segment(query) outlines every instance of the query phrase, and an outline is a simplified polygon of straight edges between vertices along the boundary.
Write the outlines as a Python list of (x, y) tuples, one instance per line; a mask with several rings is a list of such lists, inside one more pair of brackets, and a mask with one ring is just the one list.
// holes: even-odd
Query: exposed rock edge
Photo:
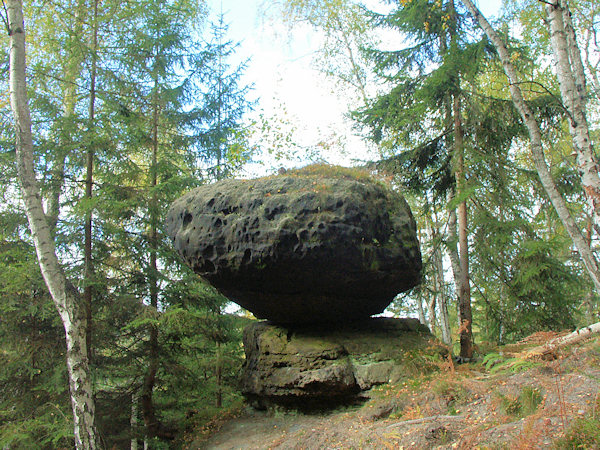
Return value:
[(434, 368), (434, 361), (447, 354), (447, 350), (435, 340), (427, 328), (414, 319), (371, 318), (366, 320), (333, 327), (327, 326), (281, 327), (268, 322), (257, 322), (250, 325), (244, 330), (244, 345), (246, 356), (241, 383), (243, 392), (246, 397), (260, 405), (277, 404), (295, 405), (328, 404), (350, 400), (379, 384), (392, 383)]

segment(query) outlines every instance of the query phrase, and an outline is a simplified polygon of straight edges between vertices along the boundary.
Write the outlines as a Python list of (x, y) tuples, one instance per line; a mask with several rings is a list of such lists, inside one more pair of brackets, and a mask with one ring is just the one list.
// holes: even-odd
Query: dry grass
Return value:
[(363, 168), (350, 168), (322, 163), (316, 163), (297, 169), (292, 169), (285, 172), (285, 176), (309, 177), (314, 178), (339, 178), (360, 181), (373, 181), (373, 177), (371, 172)]

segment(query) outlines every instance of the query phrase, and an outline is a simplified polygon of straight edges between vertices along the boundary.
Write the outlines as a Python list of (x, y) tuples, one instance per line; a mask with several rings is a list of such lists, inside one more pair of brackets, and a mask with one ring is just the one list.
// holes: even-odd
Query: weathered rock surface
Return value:
[(227, 180), (197, 188), (175, 202), (170, 209), (167, 220), (167, 230), (178, 252), (193, 269), (232, 300), (254, 313), (258, 317), (281, 323), (308, 323), (316, 321), (343, 321), (367, 317), (382, 312), (398, 293), (413, 287), (420, 281), (421, 259), (414, 221), (406, 201), (398, 194), (365, 176), (351, 178), (340, 168), (329, 168), (324, 172), (296, 173), (253, 180)]
[(370, 318), (363, 321), (337, 325), (306, 326), (286, 328), (267, 322), (257, 322), (250, 325), (244, 330), (244, 345), (246, 357), (242, 378), (242, 391), (249, 399), (267, 404), (271, 402), (301, 404), (336, 402), (351, 399), (374, 386), (390, 382), (395, 383), (402, 379), (430, 369), (431, 360), (446, 353), (445, 349), (437, 343), (427, 328), (414, 319)]

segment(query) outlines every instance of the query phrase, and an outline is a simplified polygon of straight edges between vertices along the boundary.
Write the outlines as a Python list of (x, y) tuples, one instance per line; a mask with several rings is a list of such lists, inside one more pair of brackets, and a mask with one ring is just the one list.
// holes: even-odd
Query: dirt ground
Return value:
[(379, 386), (368, 393), (370, 398), (361, 405), (318, 414), (305, 414), (287, 411), (258, 412), (248, 408), (238, 417), (223, 423), (219, 430), (208, 436), (199, 436), (188, 448), (219, 449), (470, 449), (478, 448), (505, 449), (551, 449), (556, 440), (562, 437), (575, 419), (600, 413), (600, 340), (596, 339), (562, 350), (554, 361), (524, 361), (503, 355), (480, 362), (453, 367), (449, 364), (433, 374), (412, 378), (397, 386)]

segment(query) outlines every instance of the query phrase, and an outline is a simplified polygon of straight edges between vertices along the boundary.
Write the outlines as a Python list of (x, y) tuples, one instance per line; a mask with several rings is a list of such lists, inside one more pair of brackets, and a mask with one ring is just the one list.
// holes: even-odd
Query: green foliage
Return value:
[(441, 380), (433, 384), (432, 391), (437, 395), (442, 397), (446, 403), (449, 412), (452, 416), (458, 414), (456, 407), (469, 401), (470, 395), (463, 385), (457, 382), (452, 382), (445, 380)]
[[(146, 433), (138, 407), (138, 429), (130, 430), (132, 403), (136, 402), (151, 358), (156, 358), (158, 367), (154, 389), (156, 415), (172, 433), (181, 433), (193, 415), (215, 401), (215, 362), (219, 345), (224, 406), (240, 400), (234, 388), (242, 357), (240, 344), (242, 321), (221, 313), (228, 301), (204, 284), (179, 261), (161, 228), (169, 204), (190, 188), (215, 177), (216, 141), (221, 153), (219, 176), (230, 176), (246, 162), (250, 153), (242, 118), (251, 103), (246, 101), (247, 88), (236, 85), (243, 73), (243, 66), (228, 70), (226, 63), (236, 47), (225, 39), (223, 20), (216, 26), (212, 43), (201, 40), (206, 13), (203, 2), (188, 1), (162, 2), (151, 0), (129, 3), (107, 0), (98, 3), (98, 50), (94, 55), (91, 44), (94, 24), (88, 2), (27, 2), (25, 11), (28, 34), (29, 89), (34, 126), (36, 167), (48, 213), (57, 213), (55, 233), (58, 252), (67, 274), (78, 288), (92, 286), (92, 366), (97, 406), (98, 426), (107, 448), (126, 446), (134, 433), (141, 438)], [(18, 448), (71, 448), (72, 422), (64, 355), (64, 331), (38, 269), (25, 217), (19, 203), (14, 160), (13, 136), (7, 103), (0, 105), (0, 419), (0, 445)], [(93, 276), (84, 278), (82, 224), (90, 213), (93, 218)], [(93, 198), (85, 197), (85, 154), (91, 149), (94, 154)], [(92, 57), (97, 62), (95, 115), (92, 122), (89, 112)], [(158, 354), (150, 355), (149, 330), (158, 330)], [(216, 140), (207, 138), (218, 115), (222, 132)], [(217, 108), (213, 95), (217, 84), (224, 88)], [(62, 210), (49, 210), (56, 198)]]
[(532, 414), (537, 410), (542, 401), (542, 395), (538, 389), (526, 386), (521, 389), (521, 391), (517, 397), (500, 395), (500, 407), (503, 413), (509, 416), (520, 418), (522, 418)]
[[(211, 27), (208, 43), (199, 41), (207, 15), (202, 1), (99, 2), (98, 52), (92, 53), (93, 21), (89, 20), (89, 2), (33, 1), (26, 3), (30, 95), (34, 121), (35, 161), (46, 206), (59, 199), (54, 235), (65, 271), (79, 288), (92, 285), (92, 361), (99, 426), (107, 447), (125, 448), (133, 435), (141, 438), (146, 434), (139, 409), (137, 429), (129, 425), (150, 360), (158, 361), (153, 400), (158, 419), (175, 435), (202, 428), (222, 411), (236, 411), (242, 402), (235, 383), (242, 364), (241, 331), (247, 319), (224, 313), (229, 302), (181, 265), (162, 229), (167, 206), (183, 192), (199, 184), (234, 174), (250, 158), (249, 132), (242, 117), (254, 104), (246, 99), (250, 88), (239, 85), (245, 65), (228, 66), (236, 47), (227, 38), (223, 16)], [(453, 288), (436, 267), (444, 248), (456, 244), (446, 239), (447, 210), (463, 200), (469, 202), (471, 264), (476, 330), (480, 337), (496, 342), (514, 341), (538, 330), (573, 328), (578, 323), (581, 303), (591, 290), (535, 175), (522, 141), (525, 132), (510, 101), (490, 47), (459, 9), (454, 15), (449, 1), (396, 2), (388, 15), (365, 15), (365, 10), (346, 0), (288, 0), (289, 20), (303, 20), (326, 31), (325, 70), (366, 97), (365, 81), (373, 74), (381, 80), (382, 93), (354, 115), (367, 129), (385, 157), (375, 169), (396, 175), (395, 182), (408, 188), (420, 227), (425, 259), (425, 283), (419, 292), (425, 300), (453, 296)], [(72, 424), (64, 355), (64, 332), (39, 271), (26, 220), (19, 201), (10, 115), (6, 103), (0, 104), (0, 446), (4, 448), (72, 448)], [(515, 62), (531, 81), (526, 96), (552, 145), (546, 152), (556, 178), (574, 213), (583, 219), (583, 203), (576, 167), (569, 162), (561, 107), (555, 97), (556, 82), (534, 59), (549, 52), (539, 6), (526, 8), (509, 1), (509, 11), (523, 23), (522, 35), (529, 45), (511, 48)], [(446, 194), (455, 190), (453, 145), (454, 131), (448, 108), (452, 99), (460, 98), (465, 142), (467, 181), (460, 194), (448, 203)], [(586, 448), (599, 440), (596, 412), (592, 417), (575, 421), (559, 448)], [(286, 172), (290, 176), (324, 178), (331, 176), (363, 181), (372, 179), (369, 171), (318, 164)], [(533, 413), (540, 403), (540, 391), (527, 388), (517, 396), (501, 399), (507, 414), (521, 416)], [(484, 356), (484, 365), (491, 373), (524, 371), (537, 363), (495, 353)], [(262, 132), (273, 134), (277, 154), (283, 157), (291, 145), (298, 149), (293, 156), (304, 160), (306, 151), (294, 143), (284, 124), (264, 121)], [(94, 219), (93, 277), (83, 277), (81, 226), (90, 213)], [(399, 32), (407, 46), (391, 51), (375, 50), (372, 37), (376, 25)], [(408, 372), (421, 375), (439, 364), (439, 357), (419, 351), (406, 353)], [(447, 400), (450, 413), (467, 393), (455, 384), (441, 381), (432, 389)], [(84, 156), (90, 148), (95, 152), (93, 198), (84, 196)], [(97, 63), (95, 121), (88, 115), (92, 56)], [(595, 15), (589, 2), (577, 2), (576, 23), (584, 23)], [(156, 353), (150, 354), (150, 330), (158, 330)], [(170, 446), (157, 438), (148, 440), (153, 449)], [(376, 65), (372, 74), (366, 70), (367, 59)], [(213, 406), (220, 392), (223, 408)]]
[(64, 333), (53, 304), (45, 288), (32, 246), (25, 241), (15, 238), (12, 233), (21, 227), (21, 221), (9, 221), (10, 215), (0, 218), (0, 265), (0, 338), (0, 446), (10, 448), (55, 448), (72, 446), (72, 422), (64, 357), (65, 352)]
[(204, 76), (205, 84), (202, 88), (202, 104), (206, 106), (195, 118), (201, 125), (202, 130), (198, 137), (198, 143), (202, 152), (202, 157), (209, 163), (208, 172), (212, 178), (217, 179), (229, 177), (245, 163), (249, 160), (253, 150), (248, 143), (249, 131), (242, 122), (244, 116), (255, 104), (247, 99), (252, 87), (240, 85), (241, 77), (245, 70), (246, 62), (231, 68), (228, 61), (234, 54), (236, 47), (231, 41), (226, 41), (228, 28), (222, 14), (211, 27), (211, 38), (203, 53), (203, 62), (202, 69)]
[[(501, 287), (489, 299), (487, 292), (480, 292), (484, 295), (485, 302), (481, 307), (484, 313), (484, 323), (489, 324), (485, 334), (486, 338), (502, 342), (513, 342), (523, 338), (537, 331), (570, 329), (576, 326), (578, 313), (577, 309), (585, 294), (586, 285), (581, 283), (580, 278), (572, 269), (559, 259), (560, 253), (555, 243), (539, 240), (530, 240), (518, 241), (517, 235), (511, 239), (507, 229), (505, 233), (489, 239), (484, 245), (484, 252), (480, 253), (480, 257), (491, 258), (487, 261), (483, 260), (483, 266), (488, 274), (490, 269), (501, 271), (493, 284), (499, 283)], [(500, 245), (498, 252), (494, 254), (488, 253), (491, 245)], [(488, 228), (486, 233), (492, 233), (492, 229)], [(517, 241), (519, 246), (514, 247)]]
[(507, 357), (500, 353), (487, 353), (484, 357), (482, 362), (487, 370), (492, 374), (499, 373), (517, 373), (526, 371), (539, 365), (539, 362), (524, 359), (516, 357)]
[(577, 418), (571, 422), (565, 433), (565, 435), (554, 442), (554, 448), (563, 450), (580, 449), (588, 449), (597, 448), (600, 438), (600, 418), (599, 414), (600, 406), (600, 402), (597, 400), (592, 409), (585, 417)]

